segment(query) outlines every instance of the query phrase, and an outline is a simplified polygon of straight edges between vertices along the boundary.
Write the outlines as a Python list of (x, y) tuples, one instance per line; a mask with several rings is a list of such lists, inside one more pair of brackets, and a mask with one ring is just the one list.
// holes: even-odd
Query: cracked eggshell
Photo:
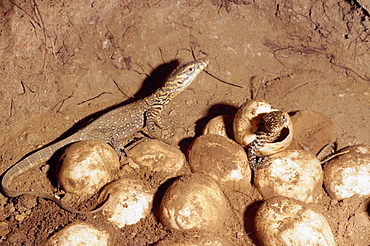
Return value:
[(133, 147), (127, 151), (127, 156), (132, 159), (135, 163), (141, 167), (147, 167), (150, 171), (163, 173), (169, 178), (177, 176), (177, 174), (184, 165), (186, 161), (185, 155), (177, 148), (161, 141), (153, 139), (148, 139), (138, 143)]
[(52, 236), (48, 239), (44, 246), (83, 246), (87, 245), (92, 246), (106, 246), (110, 245), (109, 242), (109, 235), (105, 232), (98, 229), (86, 223), (82, 222), (76, 222), (65, 227), (61, 230)]
[[(263, 115), (270, 112), (279, 110), (274, 108), (266, 102), (262, 100), (251, 100), (243, 104), (235, 115), (233, 124), (234, 134), (235, 139), (241, 146), (246, 147), (252, 142), (256, 139), (255, 131), (257, 131), (259, 122)], [(256, 152), (256, 156), (263, 156), (270, 155), (276, 153), (285, 149), (289, 146), (293, 139), (293, 125), (291, 121), (290, 117), (288, 117), (288, 127), (283, 129), (282, 132), (283, 138), (271, 143), (266, 143), (260, 148)]]
[(113, 149), (113, 148), (103, 141), (93, 140), (87, 140), (85, 141), (76, 142), (66, 149), (61, 158), (61, 162), (58, 173), (58, 180), (63, 189), (67, 192), (75, 194), (82, 198), (87, 198), (96, 193), (105, 185), (113, 179), (120, 166), (118, 154)]
[(255, 228), (257, 237), (263, 246), (295, 246), (299, 245), (304, 246), (334, 246), (335, 244), (334, 238), (330, 227), (325, 217), (312, 206), (294, 199), (278, 196), (265, 201), (258, 210), (255, 217)]
[(226, 137), (214, 134), (203, 135), (195, 139), (189, 148), (187, 154), (191, 170), (195, 173), (202, 173), (207, 174), (210, 176), (222, 187), (229, 190), (237, 190), (245, 193), (252, 189), (250, 182), (251, 180), (251, 172), (249, 165), (248, 158), (243, 148), (232, 140)]
[(232, 137), (233, 135), (233, 131), (232, 126), (234, 117), (227, 115), (219, 115), (209, 121), (204, 128), (203, 133), (203, 135), (212, 134), (217, 134), (226, 137)]
[(341, 155), (332, 160), (324, 166), (324, 185), (331, 198), (338, 200), (340, 200), (357, 195), (361, 197), (366, 196), (370, 196), (370, 146), (360, 145), (352, 146), (342, 150), (349, 152)]
[(139, 180), (127, 179), (119, 179), (112, 182), (105, 187), (100, 194), (98, 200), (100, 204), (109, 198), (103, 206), (103, 214), (111, 223), (115, 224), (118, 228), (122, 228), (127, 225), (131, 225), (135, 224), (150, 213), (154, 196), (154, 192), (147, 189), (144, 186)]
[(169, 187), (164, 196), (160, 206), (160, 221), (167, 227), (171, 229), (185, 230), (189, 230), (193, 229), (211, 231), (216, 230), (222, 226), (228, 213), (228, 203), (223, 193), (215, 181), (207, 175), (198, 173), (180, 177), (173, 183)]
[(257, 189), (263, 196), (266, 199), (276, 196), (283, 196), (296, 199), (305, 202), (318, 202), (322, 197), (323, 191), (322, 187), (323, 179), (323, 173), (320, 162), (314, 155), (309, 152), (302, 150), (284, 150), (284, 151), (271, 155), (266, 164), (267, 167), (257, 170), (254, 183)]

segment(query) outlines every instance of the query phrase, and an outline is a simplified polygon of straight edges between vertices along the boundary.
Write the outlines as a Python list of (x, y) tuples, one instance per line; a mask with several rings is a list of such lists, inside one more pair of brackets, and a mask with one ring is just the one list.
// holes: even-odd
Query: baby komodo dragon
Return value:
[(160, 114), (164, 106), (170, 102), (174, 97), (190, 85), (195, 78), (209, 63), (208, 59), (200, 59), (183, 65), (171, 75), (161, 88), (157, 89), (154, 93), (147, 97), (127, 105), (122, 106), (106, 113), (72, 135), (56, 143), (42, 149), (21, 160), (5, 172), (2, 178), (1, 185), (3, 193), (9, 197), (16, 197), (25, 194), (30, 194), (49, 199), (55, 202), (64, 209), (71, 212), (81, 212), (66, 206), (57, 198), (49, 194), (35, 191), (20, 191), (10, 190), (9, 187), (15, 177), (50, 159), (57, 150), (71, 143), (83, 140), (102, 140), (111, 144), (118, 154), (121, 150), (121, 141), (129, 138), (139, 131), (143, 129), (145, 125), (148, 129), (149, 135), (154, 138), (158, 136), (155, 130), (155, 125), (161, 128), (162, 124)]
[(248, 154), (249, 164), (252, 170), (256, 173), (256, 170), (265, 167), (264, 164), (268, 161), (267, 157), (262, 157), (261, 160), (257, 161), (256, 150), (262, 147), (266, 143), (271, 143), (278, 139), (280, 136), (282, 129), (288, 125), (288, 117), (287, 113), (279, 111), (272, 111), (265, 114), (261, 119), (259, 123), (259, 129), (256, 133), (256, 138), (249, 146), (248, 150)]

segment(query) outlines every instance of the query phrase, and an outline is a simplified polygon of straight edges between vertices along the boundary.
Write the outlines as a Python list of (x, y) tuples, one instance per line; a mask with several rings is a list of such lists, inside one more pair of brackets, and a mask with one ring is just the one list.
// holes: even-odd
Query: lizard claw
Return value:
[(269, 156), (264, 156), (260, 158), (259, 159), (256, 164), (256, 170), (261, 169), (267, 168), (267, 167), (271, 165), (271, 163), (269, 163), (271, 159)]

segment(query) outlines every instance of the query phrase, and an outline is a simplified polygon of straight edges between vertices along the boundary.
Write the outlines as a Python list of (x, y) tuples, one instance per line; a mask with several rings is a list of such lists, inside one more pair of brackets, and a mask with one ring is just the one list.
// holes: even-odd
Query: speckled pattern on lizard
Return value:
[(15, 164), (3, 174), (1, 185), (2, 190), (5, 195), (9, 197), (16, 197), (25, 194), (30, 194), (45, 198), (54, 201), (62, 208), (71, 212), (80, 212), (63, 204), (61, 200), (50, 194), (34, 191), (16, 191), (9, 188), (15, 177), (50, 159), (57, 150), (71, 143), (83, 140), (101, 140), (110, 143), (119, 154), (122, 149), (120, 142), (131, 137), (146, 126), (150, 137), (159, 138), (159, 134), (157, 134), (155, 126), (161, 127), (162, 125), (160, 114), (164, 106), (170, 102), (174, 97), (188, 87), (196, 77), (208, 64), (209, 60), (206, 58), (187, 63), (176, 70), (161, 87), (148, 97), (142, 99), (127, 105), (117, 108), (106, 113), (72, 135), (56, 143), (44, 148), (25, 158)]
[(256, 173), (256, 170), (263, 168), (265, 163), (267, 159), (263, 156), (258, 162), (257, 160), (256, 151), (267, 143), (271, 143), (278, 139), (283, 128), (288, 126), (288, 118), (287, 113), (279, 111), (271, 111), (271, 112), (264, 114), (259, 123), (259, 129), (255, 132), (256, 138), (249, 146), (248, 150), (248, 154), (249, 164), (252, 170)]

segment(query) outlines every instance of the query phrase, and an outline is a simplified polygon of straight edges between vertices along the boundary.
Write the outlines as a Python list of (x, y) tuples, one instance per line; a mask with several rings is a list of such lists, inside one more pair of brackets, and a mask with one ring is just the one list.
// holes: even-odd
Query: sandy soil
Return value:
[[(190, 87), (171, 102), (163, 112), (163, 119), (176, 127), (163, 133), (164, 137), (170, 138), (185, 151), (190, 142), (201, 133), (202, 128), (209, 119), (220, 114), (233, 115), (242, 103), (252, 98), (260, 98), (285, 111), (312, 110), (326, 115), (334, 124), (334, 145), (336, 149), (355, 144), (369, 144), (370, 114), (370, 50), (369, 37), (370, 33), (369, 8), (357, 1), (320, 0), (312, 1), (279, 0), (273, 1), (181, 0), (131, 1), (73, 1), (5, 0), (0, 3), (0, 78), (1, 82), (0, 121), (0, 174), (28, 153), (60, 137), (84, 118), (118, 103), (140, 99), (157, 89), (177, 65), (207, 54), (211, 60), (208, 71), (212, 76), (203, 72)], [(86, 221), (110, 233), (112, 245), (151, 245), (171, 235), (181, 237), (183, 233), (167, 230), (153, 214), (135, 225), (119, 229), (110, 224), (100, 215), (74, 215), (66, 212), (50, 201), (25, 196), (15, 199), (9, 199), (0, 195), (0, 221), (3, 221), (0, 233), (2, 245), (40, 245), (50, 236), (74, 220)], [(369, 202), (364, 198), (347, 199), (337, 202), (326, 196), (320, 206), (328, 220), (338, 245), (370, 245), (370, 230), (368, 224)], [(263, 198), (256, 192), (251, 197), (238, 192), (229, 192), (227, 196), (231, 204), (230, 217), (217, 233), (227, 238), (234, 245), (259, 245), (253, 231), (252, 218)], [(24, 175), (15, 187), (51, 192), (56, 190), (46, 176), (47, 166), (43, 165)], [(221, 82), (215, 78), (243, 86), (238, 88)], [(144, 174), (136, 174), (138, 178), (148, 179)]]

